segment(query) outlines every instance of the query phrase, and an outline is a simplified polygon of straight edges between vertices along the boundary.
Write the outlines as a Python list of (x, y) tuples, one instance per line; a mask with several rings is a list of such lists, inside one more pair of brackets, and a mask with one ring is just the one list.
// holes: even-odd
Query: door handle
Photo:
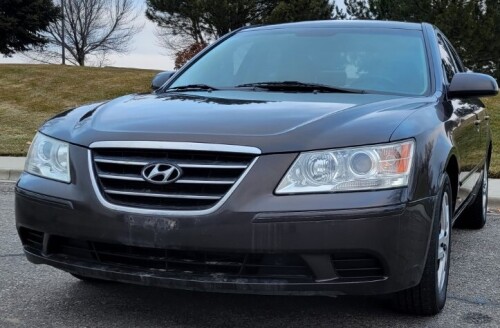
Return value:
[(474, 123), (476, 125), (480, 125), (481, 124), (481, 120), (475, 120)]

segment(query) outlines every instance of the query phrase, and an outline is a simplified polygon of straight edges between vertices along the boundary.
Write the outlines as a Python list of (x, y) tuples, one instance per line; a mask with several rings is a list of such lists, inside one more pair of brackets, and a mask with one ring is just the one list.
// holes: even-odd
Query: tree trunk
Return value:
[(85, 54), (83, 53), (78, 53), (77, 56), (77, 61), (80, 66), (85, 66)]

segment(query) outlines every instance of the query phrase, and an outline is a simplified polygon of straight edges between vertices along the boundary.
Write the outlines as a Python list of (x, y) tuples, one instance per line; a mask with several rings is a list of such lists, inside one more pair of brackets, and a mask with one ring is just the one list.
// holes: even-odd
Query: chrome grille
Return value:
[[(99, 191), (106, 201), (115, 205), (141, 209), (175, 211), (205, 211), (211, 209), (223, 201), (243, 176), (255, 159), (255, 154), (226, 152), (167, 149), (107, 148), (92, 148), (91, 153), (91, 163)], [(174, 164), (181, 168), (183, 173), (180, 179), (170, 184), (158, 185), (145, 181), (141, 174), (143, 168), (152, 163), (167, 163)]]

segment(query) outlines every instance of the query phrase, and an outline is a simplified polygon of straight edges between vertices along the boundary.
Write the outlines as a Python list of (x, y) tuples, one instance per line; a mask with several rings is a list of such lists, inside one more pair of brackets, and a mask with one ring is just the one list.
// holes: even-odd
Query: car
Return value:
[(440, 312), (446, 302), (453, 225), (477, 229), (485, 226), (488, 197), (488, 171), (492, 150), (490, 117), (479, 97), (498, 95), (498, 85), (492, 77), (467, 70), (452, 46), (440, 30), (431, 24), (378, 21), (317, 21), (240, 28), (213, 43), (176, 72), (165, 72), (155, 78), (152, 93), (130, 95), (65, 111), (40, 126), (27, 155), (25, 170), (16, 185), (16, 225), (28, 261), (61, 269), (84, 281), (115, 281), (152, 286), (192, 290), (241, 293), (317, 295), (390, 295), (397, 309), (418, 315), (432, 315)]

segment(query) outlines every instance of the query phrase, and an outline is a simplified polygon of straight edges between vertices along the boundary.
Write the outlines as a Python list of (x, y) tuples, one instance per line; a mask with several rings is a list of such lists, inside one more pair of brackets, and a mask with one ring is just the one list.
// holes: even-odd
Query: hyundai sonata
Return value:
[(242, 28), (216, 41), (174, 74), (164, 72), (153, 80), (154, 92), (123, 97), (66, 111), (42, 124), (32, 143), (24, 171), (16, 187), (16, 224), (27, 257), (33, 263), (51, 265), (84, 280), (107, 280), (191, 290), (272, 294), (338, 295), (349, 294), (391, 294), (398, 309), (415, 314), (437, 314), (445, 304), (450, 264), (452, 224), (481, 229), (486, 222), (488, 167), (492, 149), (488, 112), (479, 97), (497, 95), (499, 87), (492, 77), (467, 71), (448, 39), (431, 24), (364, 21), (325, 21)]

